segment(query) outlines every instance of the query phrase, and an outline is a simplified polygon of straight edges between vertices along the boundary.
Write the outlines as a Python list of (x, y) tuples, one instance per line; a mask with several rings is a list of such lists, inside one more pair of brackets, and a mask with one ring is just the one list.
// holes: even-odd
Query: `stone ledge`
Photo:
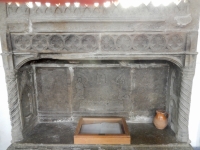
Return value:
[(26, 144), (14, 143), (6, 150), (193, 150), (193, 148), (188, 144), (178, 144), (160, 145), (78, 145), (52, 144)]

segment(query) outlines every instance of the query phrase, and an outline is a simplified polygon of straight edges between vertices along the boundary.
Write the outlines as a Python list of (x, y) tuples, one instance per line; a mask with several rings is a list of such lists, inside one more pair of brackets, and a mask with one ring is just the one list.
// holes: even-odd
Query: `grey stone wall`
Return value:
[[(103, 61), (88, 63), (88, 61), (82, 62), (78, 64), (70, 64), (66, 61), (46, 61), (42, 62), (38, 61), (37, 63), (33, 63), (27, 66), (22, 67), (19, 72), (21, 75), (19, 79), (19, 86), (25, 92), (21, 94), (22, 112), (24, 120), (31, 119), (34, 114), (38, 114), (39, 122), (69, 121), (69, 120), (73, 121), (82, 116), (122, 116), (127, 118), (130, 122), (147, 123), (151, 122), (156, 109), (166, 109), (168, 89), (168, 82), (170, 65), (166, 63), (157, 63), (147, 62), (139, 63), (130, 62), (125, 66), (123, 66), (117, 62), (113, 63), (112, 61), (103, 62)], [(31, 65), (34, 73), (28, 73)], [(28, 76), (34, 74), (34, 79)], [(37, 104), (37, 112), (34, 111)]]

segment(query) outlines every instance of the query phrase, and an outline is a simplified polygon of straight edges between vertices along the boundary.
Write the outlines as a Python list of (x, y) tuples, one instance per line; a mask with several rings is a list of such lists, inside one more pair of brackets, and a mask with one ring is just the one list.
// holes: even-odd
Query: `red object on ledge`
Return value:
[(94, 5), (94, 3), (104, 4), (102, 3), (107, 2), (115, 2), (119, 0), (0, 0), (0, 2), (5, 2), (7, 3), (12, 2), (16, 3), (15, 2), (21, 3), (34, 2), (40, 2), (44, 4), (44, 3), (59, 4), (71, 3), (72, 4), (77, 2), (81, 4), (82, 5), (86, 5), (84, 4), (89, 5)]

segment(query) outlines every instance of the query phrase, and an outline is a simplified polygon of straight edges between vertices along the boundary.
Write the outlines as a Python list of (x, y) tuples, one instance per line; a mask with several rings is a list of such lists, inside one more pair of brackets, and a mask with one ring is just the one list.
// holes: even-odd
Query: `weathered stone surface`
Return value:
[[(54, 6), (48, 7), (44, 5), (39, 7), (35, 6), (31, 9), (26, 6), (27, 5), (22, 5), (18, 8), (15, 4), (7, 5), (7, 13), (8, 15), (7, 20), (11, 25), (13, 21), (17, 23), (17, 22), (21, 20), (26, 20), (31, 22), (26, 25), (28, 29), (31, 23), (31, 31), (39, 32), (44, 32), (50, 30), (53, 32), (53, 30), (64, 32), (67, 29), (72, 31), (85, 30), (82, 24), (81, 27), (79, 22), (85, 24), (85, 21), (92, 24), (89, 27), (85, 26), (88, 32), (100, 30), (103, 31), (145, 31), (149, 30), (154, 31), (161, 31), (167, 29), (167, 30), (171, 29), (178, 30), (183, 27), (189, 30), (195, 29), (196, 31), (199, 27), (195, 25), (198, 21), (197, 16), (193, 15), (195, 10), (197, 6), (197, 0), (191, 3), (182, 1), (177, 5), (173, 3), (169, 5), (164, 7), (160, 6), (155, 8), (152, 3), (148, 4), (147, 6), (143, 4), (137, 7), (131, 7), (126, 9), (126, 11), (119, 5), (115, 6), (113, 3), (109, 8), (100, 7), (84, 6), (77, 8), (72, 5), (68, 7), (64, 6)], [(127, 25), (122, 25), (121, 23), (125, 22), (127, 21), (130, 23)], [(118, 29), (113, 25), (113, 21), (117, 25), (118, 23)], [(9, 29), (13, 32), (13, 27)], [(51, 26), (45, 26), (46, 23)], [(111, 26), (107, 25), (111, 23)], [(95, 22), (100, 22), (98, 24)], [(26, 28), (23, 30), (27, 30)], [(68, 25), (65, 24), (68, 23)], [(98, 25), (101, 24), (101, 26)]]
[[(130, 145), (81, 145), (65, 144), (61, 144), (62, 142), (58, 142), (59, 141), (64, 140), (63, 142), (69, 141), (69, 139), (64, 139), (67, 137), (61, 136), (57, 136), (59, 140), (55, 141), (50, 144), (45, 144), (44, 140), (45, 139), (40, 136), (39, 136), (39, 140), (40, 138), (43, 142), (40, 141), (39, 143), (37, 142), (35, 143), (34, 141), (39, 141), (33, 138), (32, 141), (28, 141), (25, 143), (19, 142), (21, 143), (15, 143), (11, 145), (8, 149), (9, 150), (39, 150), (43, 149), (52, 150), (95, 150), (150, 150), (193, 150), (193, 148), (188, 144), (180, 144), (176, 143), (166, 144), (154, 144), (142, 145), (134, 144), (134, 143)], [(67, 130), (64, 128), (68, 126), (63, 124), (59, 125), (45, 124), (43, 126), (43, 130), (45, 126), (46, 129), (50, 128), (61, 127), (65, 131)], [(44, 138), (51, 140), (50, 136), (48, 135), (52, 135), (52, 133), (50, 134), (47, 133), (47, 135), (43, 135)], [(170, 138), (170, 136), (169, 136), (164, 133), (163, 136), (167, 136), (167, 138)], [(152, 139), (152, 135), (146, 138)], [(37, 134), (32, 134), (35, 135), (37, 138), (38, 136)], [(162, 138), (161, 137), (158, 141), (162, 140)], [(55, 133), (59, 133), (59, 131), (55, 130), (58, 131)], [(139, 134), (142, 133), (141, 131)], [(147, 131), (146, 134), (148, 134)]]
[(51, 120), (57, 119), (57, 120), (61, 119), (61, 120), (65, 119), (66, 120), (69, 115), (71, 110), (70, 109), (69, 95), (68, 82), (67, 82), (69, 77), (68, 74), (68, 70), (65, 68), (36, 68), (36, 80), (37, 88), (36, 86), (37, 92), (37, 98), (38, 108), (39, 118), (41, 121), (50, 119)]
[[(126, 63), (124, 60), (124, 67), (120, 66), (123, 64), (112, 64), (112, 61), (102, 62), (102, 64), (95, 62), (88, 64), (68, 64), (67, 61), (45, 61), (41, 62), (39, 61), (31, 65), (33, 68), (34, 79), (25, 78), (28, 72), (24, 66), (25, 73), (23, 77), (23, 70), (20, 72), (21, 76), (19, 82), (20, 87), (23, 88), (23, 83), (32, 83), (31, 86), (35, 86), (35, 92), (26, 87), (25, 94), (21, 99), (25, 99), (24, 103), (29, 100), (25, 97), (30, 97), (31, 94), (36, 96), (36, 102), (34, 99), (34, 103), (37, 103), (38, 110), (37, 111), (40, 122), (41, 121), (51, 122), (56, 120), (65, 121), (74, 116), (93, 115), (119, 115), (127, 118), (132, 117), (131, 121), (137, 120), (137, 117), (145, 117), (150, 119), (149, 121), (141, 120), (144, 122), (149, 122), (152, 118), (156, 109), (165, 109), (167, 102), (167, 79), (169, 76), (168, 69), (169, 71), (169, 65), (165, 63), (160, 63), (156, 64), (152, 63)], [(26, 107), (23, 107), (24, 114), (29, 113), (26, 109)], [(28, 110), (29, 105), (26, 105)]]
[(13, 144), (7, 149), (10, 150), (193, 150), (193, 148), (189, 145), (179, 144), (161, 145), (157, 145), (139, 146), (135, 145), (131, 146), (123, 145), (119, 146), (109, 145), (93, 145), (89, 146), (84, 145), (80, 146), (70, 145), (62, 146), (64, 145), (50, 145), (46, 144), (42, 145), (38, 144)]
[[(73, 137), (77, 124), (77, 122), (69, 122), (67, 123), (42, 123), (38, 125), (28, 134), (24, 140), (19, 143), (25, 143), (44, 144), (74, 144)], [(167, 144), (178, 143), (175, 136), (174, 132), (168, 127), (167, 128), (163, 130), (159, 130), (155, 128), (155, 126), (151, 123), (146, 124), (141, 124), (127, 123), (131, 137), (131, 146), (135, 145), (144, 144), (149, 145), (158, 144)]]
[(14, 51), (21, 51), (38, 52), (36, 51), (43, 52), (48, 52), (52, 51), (57, 52), (89, 52), (96, 51), (98, 48), (99, 42), (98, 44), (99, 38), (97, 35), (91, 34), (50, 34), (46, 33), (48, 34), (21, 34), (23, 35), (17, 34), (12, 34), (12, 44)]
[[(72, 6), (55, 6), (47, 7), (43, 5), (41, 7), (35, 6), (31, 9), (22, 3), (19, 8), (16, 4), (0, 4), (0, 32), (5, 72), (6, 72), (9, 97), (9, 104), (11, 117), (13, 142), (23, 139), (23, 134), (26, 135), (39, 123), (44, 122), (67, 121), (75, 121), (79, 116), (88, 115), (113, 115), (122, 116), (133, 122), (141, 122), (141, 120), (146, 123), (151, 121), (155, 109), (166, 109), (169, 113), (169, 126), (175, 133), (177, 139), (182, 142), (188, 143), (188, 119), (190, 104), (191, 89), (193, 76), (195, 70), (197, 42), (199, 22), (199, 0), (193, 0), (188, 2), (182, 0), (178, 5), (172, 4), (166, 7), (162, 6), (154, 7), (151, 3), (146, 6), (141, 4), (138, 8), (131, 7), (125, 10), (119, 5), (112, 4), (110, 8), (100, 7), (90, 7), (82, 6), (78, 8)], [(139, 149), (192, 149), (188, 144), (183, 145), (179, 144), (175, 145), (125, 146), (107, 146), (93, 146), (57, 145), (19, 144), (20, 143), (11, 145), (10, 149), (43, 149), (47, 150), (58, 149)], [(65, 60), (65, 62), (51, 62), (41, 61), (45, 59)], [(60, 133), (57, 127), (52, 134)], [(39, 124), (39, 130), (45, 129)], [(34, 60), (40, 60), (35, 65)], [(109, 67), (111, 63), (115, 67)], [(57, 136), (53, 140), (58, 140)], [(145, 144), (144, 141), (139, 144)], [(159, 136), (163, 133), (158, 133)], [(17, 72), (18, 77), (15, 76)]]
[(167, 80), (168, 80), (169, 73), (168, 72), (169, 68), (168, 67), (170, 66), (161, 65), (163, 66), (154, 66), (156, 67), (151, 66), (144, 68), (137, 68), (134, 70), (133, 77), (133, 81), (135, 86), (133, 94), (133, 111), (135, 116), (154, 116), (157, 109), (165, 110), (166, 108), (166, 104), (167, 90), (166, 88), (168, 84)]
[[(94, 66), (93, 68), (78, 68), (80, 67), (74, 68), (74, 72), (73, 95), (73, 111), (75, 112), (77, 111), (84, 112), (99, 113), (114, 112), (129, 111), (130, 109), (129, 105), (131, 101), (131, 99), (129, 93), (131, 84), (130, 77), (130, 68), (108, 67), (107, 68), (103, 66), (97, 67)], [(104, 110), (104, 112), (101, 111)]]
[(35, 95), (34, 83), (33, 70), (31, 66), (26, 66), (18, 72), (18, 77), (19, 93), (19, 97), (21, 101), (22, 99), (21, 104), (22, 109), (23, 124), (24, 128), (28, 128), (28, 126), (29, 126), (35, 122), (37, 114), (36, 102)]
[(176, 133), (177, 133), (178, 127), (178, 110), (179, 100), (178, 102), (179, 98), (180, 88), (178, 88), (181, 82), (181, 73), (179, 69), (178, 69), (174, 66), (173, 66), (170, 72), (171, 76), (170, 83), (169, 82), (170, 86), (170, 93), (169, 97), (168, 106), (167, 110), (169, 111), (169, 117), (168, 119), (170, 123), (171, 129)]
[(86, 34), (81, 33), (77, 34), (78, 33), (70, 34), (47, 34), (49, 33), (43, 34), (15, 34), (17, 33), (11, 35), (12, 41), (12, 45), (14, 52), (46, 52), (44, 53), (52, 52), (59, 53), (57, 52), (64, 53), (72, 53), (89, 52), (98, 53), (114, 51), (133, 52), (153, 52), (151, 51), (158, 52), (166, 52), (164, 53), (173, 52), (185, 52), (184, 44), (186, 40), (186, 34), (182, 33), (167, 33), (159, 32), (147, 34), (143, 33), (107, 34), (90, 34), (86, 33)]
[(16, 73), (11, 71), (7, 70), (6, 82), (7, 84), (8, 98), (10, 114), (11, 123), (12, 127), (11, 134), (12, 132), (12, 142), (14, 142), (21, 141), (23, 138), (22, 132), (23, 130), (23, 124), (21, 120), (22, 120), (23, 116), (21, 114), (20, 105), (19, 96), (18, 98), (19, 91), (17, 79), (17, 77)]

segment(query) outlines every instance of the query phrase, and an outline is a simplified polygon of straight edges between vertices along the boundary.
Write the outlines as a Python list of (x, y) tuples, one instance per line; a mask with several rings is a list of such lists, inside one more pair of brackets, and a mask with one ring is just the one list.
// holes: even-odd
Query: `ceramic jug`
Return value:
[(165, 128), (167, 126), (168, 122), (168, 113), (167, 113), (163, 110), (158, 110), (157, 109), (156, 114), (153, 121), (154, 124), (157, 129), (161, 129), (161, 130)]

